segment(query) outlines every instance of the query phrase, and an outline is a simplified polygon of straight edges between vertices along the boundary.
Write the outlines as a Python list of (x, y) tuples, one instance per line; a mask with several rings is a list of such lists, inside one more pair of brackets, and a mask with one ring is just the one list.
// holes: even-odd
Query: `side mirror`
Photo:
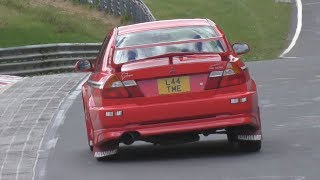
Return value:
[(77, 61), (77, 62), (75, 66), (75, 72), (91, 72), (93, 71), (93, 67), (91, 61), (87, 60), (81, 60)]
[(245, 54), (249, 52), (250, 50), (250, 48), (248, 44), (242, 43), (236, 43), (232, 45), (232, 47), (236, 54), (239, 55)]

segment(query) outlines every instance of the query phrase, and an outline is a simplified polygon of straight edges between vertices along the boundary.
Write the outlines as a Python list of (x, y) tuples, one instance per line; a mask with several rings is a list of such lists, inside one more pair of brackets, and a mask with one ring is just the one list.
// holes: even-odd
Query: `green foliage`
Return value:
[(31, 6), (27, 0), (0, 0), (0, 47), (6, 47), (35, 44), (71, 42), (75, 43), (78, 42), (100, 42), (105, 35), (106, 31), (110, 30), (111, 27), (105, 27), (102, 22), (84, 17), (79, 17), (71, 15), (51, 6), (39, 7)]
[(132, 20), (133, 21), (131, 16), (127, 14), (123, 14), (125, 15), (122, 15), (120, 21), (121, 25), (127, 25), (132, 24)]
[(70, 1), (74, 4), (78, 5), (81, 4), (83, 6), (85, 6), (92, 9), (93, 8), (97, 9), (96, 8), (98, 7), (99, 3), (99, 1), (95, 1), (94, 4), (85, 3), (81, 3), (80, 0), (67, 0)]

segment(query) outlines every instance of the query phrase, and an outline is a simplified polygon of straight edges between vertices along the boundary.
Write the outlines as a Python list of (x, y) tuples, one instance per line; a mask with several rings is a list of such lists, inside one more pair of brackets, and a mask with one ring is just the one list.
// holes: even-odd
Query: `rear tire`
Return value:
[(232, 147), (238, 151), (243, 152), (256, 152), (260, 151), (262, 146), (261, 145), (261, 140), (252, 141), (246, 140), (239, 140), (237, 139), (237, 135), (232, 133), (227, 133), (228, 141), (232, 146)]
[(109, 142), (109, 143), (99, 146), (94, 145), (93, 148), (93, 154), (96, 160), (99, 161), (107, 161), (114, 160), (118, 159), (119, 155), (119, 143), (117, 142)]
[(228, 142), (231, 143), (235, 142), (236, 141), (237, 141), (236, 135), (232, 133), (227, 133)]
[(257, 140), (259, 141), (239, 141), (239, 143), (238, 147), (241, 152), (257, 152), (261, 150), (261, 140)]
[(113, 154), (115, 155), (111, 155), (106, 157), (96, 157), (96, 159), (98, 162), (109, 161), (117, 160), (119, 158), (119, 154)]

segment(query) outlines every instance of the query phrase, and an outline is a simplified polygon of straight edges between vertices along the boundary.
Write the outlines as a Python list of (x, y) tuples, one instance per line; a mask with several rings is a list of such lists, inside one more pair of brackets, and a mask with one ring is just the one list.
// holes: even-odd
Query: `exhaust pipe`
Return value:
[(126, 133), (122, 135), (120, 140), (126, 145), (130, 145), (134, 143), (137, 138), (138, 134), (137, 136), (137, 133), (131, 132), (130, 133)]

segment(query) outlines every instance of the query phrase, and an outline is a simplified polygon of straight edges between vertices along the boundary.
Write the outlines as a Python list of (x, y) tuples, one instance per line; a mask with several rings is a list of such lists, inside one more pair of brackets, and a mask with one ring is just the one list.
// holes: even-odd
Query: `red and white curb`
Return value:
[(4, 75), (0, 75), (0, 94), (12, 85), (17, 82), (23, 79), (23, 77), (16, 76)]

